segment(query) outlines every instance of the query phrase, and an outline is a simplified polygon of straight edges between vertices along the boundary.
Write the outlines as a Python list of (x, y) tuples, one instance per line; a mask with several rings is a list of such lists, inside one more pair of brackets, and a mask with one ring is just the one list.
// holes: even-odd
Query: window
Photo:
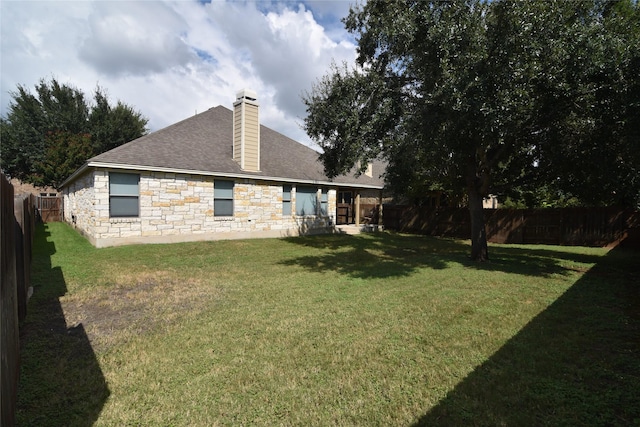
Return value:
[(344, 204), (351, 204), (352, 202), (352, 195), (351, 191), (340, 191), (339, 193), (338, 191), (337, 203)]
[(317, 190), (315, 187), (299, 186), (296, 189), (296, 214), (300, 216), (311, 215), (316, 215), (317, 210), (316, 210), (318, 202), (317, 197)]
[(283, 188), (283, 216), (287, 216), (291, 215), (292, 212), (291, 207), (291, 194), (292, 186), (290, 185), (284, 185)]
[(136, 174), (111, 172), (109, 175), (109, 203), (110, 217), (139, 217), (139, 185), (140, 175)]
[(321, 196), (321, 215), (326, 216), (327, 216), (328, 212), (328, 194), (326, 189), (322, 189)]
[(233, 199), (234, 181), (224, 181), (214, 180), (214, 216), (233, 216)]

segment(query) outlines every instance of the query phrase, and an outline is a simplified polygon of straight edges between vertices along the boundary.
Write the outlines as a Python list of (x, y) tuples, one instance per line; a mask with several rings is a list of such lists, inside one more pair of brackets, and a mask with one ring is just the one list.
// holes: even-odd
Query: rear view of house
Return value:
[(343, 218), (344, 204), (346, 198), (352, 206), (358, 203), (361, 193), (380, 198), (383, 185), (381, 171), (374, 168), (361, 176), (343, 176), (329, 181), (314, 150), (260, 124), (258, 99), (255, 91), (243, 90), (238, 92), (232, 110), (219, 106), (142, 137), (90, 159), (63, 184), (64, 218), (98, 247), (137, 243), (161, 243), (200, 240), (288, 236), (331, 230), (337, 222), (351, 222), (355, 217)]

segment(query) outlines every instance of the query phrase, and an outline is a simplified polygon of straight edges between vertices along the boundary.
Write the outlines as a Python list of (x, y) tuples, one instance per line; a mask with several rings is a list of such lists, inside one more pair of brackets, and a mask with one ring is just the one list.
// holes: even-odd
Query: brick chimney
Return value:
[(260, 137), (259, 106), (256, 93), (248, 89), (244, 89), (236, 93), (236, 100), (233, 105), (233, 158), (240, 166), (242, 170), (253, 172), (260, 172)]

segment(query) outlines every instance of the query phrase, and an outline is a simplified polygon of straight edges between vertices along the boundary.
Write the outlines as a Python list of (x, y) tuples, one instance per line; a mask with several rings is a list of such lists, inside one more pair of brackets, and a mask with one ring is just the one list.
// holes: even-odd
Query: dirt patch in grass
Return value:
[(185, 281), (170, 272), (147, 272), (131, 276), (119, 275), (114, 278), (115, 284), (90, 290), (81, 294), (66, 296), (60, 299), (67, 326), (71, 328), (83, 325), (94, 350), (99, 352), (108, 350), (114, 346), (119, 345), (138, 335), (157, 332), (176, 323), (185, 316), (194, 315), (209, 307), (212, 302), (221, 298), (221, 290), (199, 280), (190, 278)]

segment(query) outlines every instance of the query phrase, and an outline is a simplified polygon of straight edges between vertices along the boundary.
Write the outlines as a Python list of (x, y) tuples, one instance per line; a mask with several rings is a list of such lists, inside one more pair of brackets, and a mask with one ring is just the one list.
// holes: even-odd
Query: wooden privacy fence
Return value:
[(0, 308), (1, 333), (0, 342), (1, 363), (0, 378), (0, 390), (1, 426), (14, 425), (16, 397), (19, 371), (19, 324), (26, 316), (29, 293), (32, 246), (35, 227), (35, 198), (30, 195), (15, 197), (13, 187), (3, 174), (0, 174), (0, 237), (1, 243), (0, 260), (1, 264), (0, 277), (0, 289), (1, 293)]
[[(640, 212), (634, 210), (611, 207), (599, 208), (512, 209), (484, 209), (484, 215), (488, 241), (496, 243), (546, 244), (567, 245), (604, 246), (617, 244), (623, 241), (629, 246), (640, 247)], [(385, 228), (405, 232), (469, 239), (470, 235), (470, 216), (467, 208), (430, 208), (407, 206), (395, 206), (385, 205), (383, 211), (383, 221)]]
[(36, 203), (39, 214), (43, 222), (55, 222), (62, 221), (63, 212), (62, 209), (62, 198), (59, 196), (44, 196), (42, 195), (37, 197)]

